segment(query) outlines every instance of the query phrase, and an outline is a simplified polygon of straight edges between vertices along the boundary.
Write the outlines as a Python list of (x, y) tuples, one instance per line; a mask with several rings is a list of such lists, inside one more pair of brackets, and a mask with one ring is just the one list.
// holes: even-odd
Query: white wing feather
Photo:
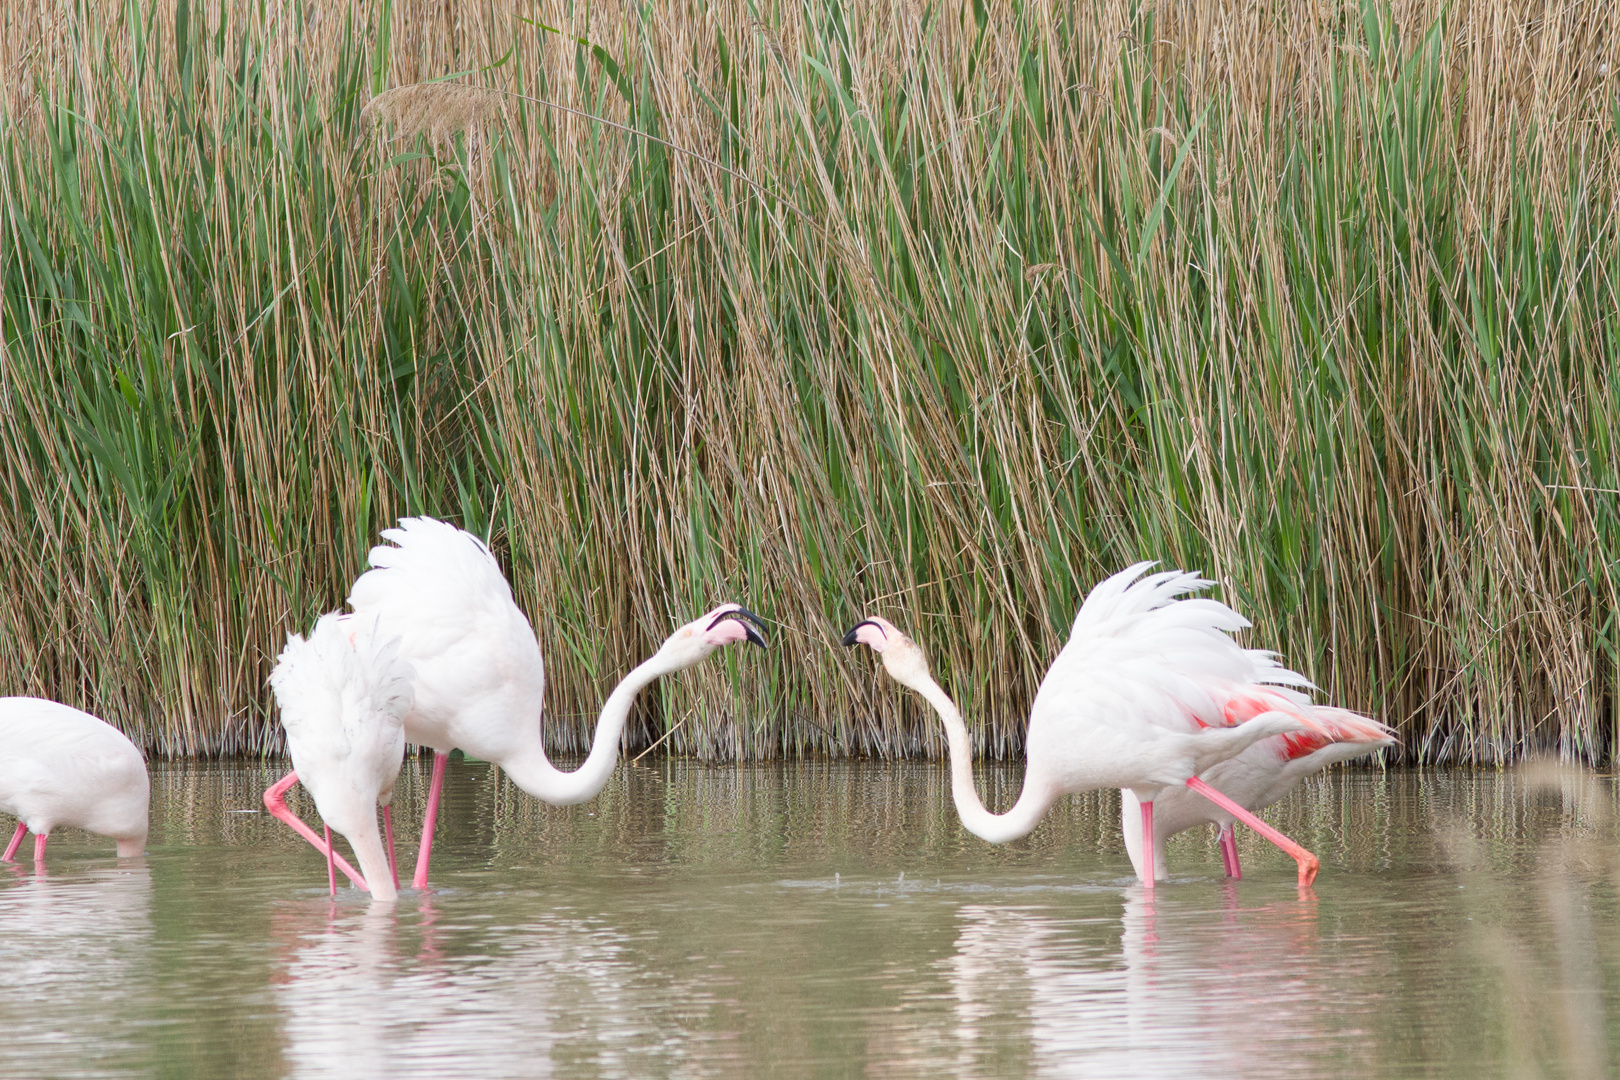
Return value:
[[(415, 704), (406, 724), (408, 740), (444, 751), (459, 746), (478, 757), (499, 761), (513, 749), (512, 740), (537, 737), (545, 673), (535, 632), (516, 604), (504, 574), (484, 543), (463, 530), (434, 518), (402, 518), (399, 527), (381, 534), (394, 545), (377, 545), (370, 553), (371, 568), (355, 582), (348, 600), (357, 614), (375, 615), (387, 632), (400, 638), (401, 654), (412, 664), (415, 676)], [(509, 722), (512, 716), (533, 716), (536, 722), (531, 732)]]
[(1085, 600), (1075, 620), (1071, 637), (1051, 668), (1037, 696), (1036, 715), (1053, 712), (1130, 715), (1167, 730), (1190, 733), (1205, 727), (1223, 727), (1248, 718), (1228, 715), (1232, 695), (1245, 688), (1266, 687), (1282, 701), (1306, 702), (1300, 691), (1313, 688), (1307, 678), (1282, 666), (1274, 653), (1240, 647), (1229, 635), (1250, 627), (1249, 621), (1226, 605), (1207, 598), (1176, 599), (1213, 584), (1195, 574), (1176, 570), (1142, 576), (1154, 563), (1141, 562), (1099, 583)]

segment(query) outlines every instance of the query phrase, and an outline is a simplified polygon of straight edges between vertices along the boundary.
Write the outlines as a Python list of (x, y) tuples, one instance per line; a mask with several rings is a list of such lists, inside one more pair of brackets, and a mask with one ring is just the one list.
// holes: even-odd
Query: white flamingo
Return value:
[(35, 863), (42, 863), (51, 830), (62, 824), (115, 839), (119, 858), (141, 855), (148, 832), (149, 780), (142, 752), (123, 734), (97, 717), (60, 703), (31, 697), (0, 697), (0, 810), (20, 819), (0, 861), (11, 862), (26, 833), (35, 833)]
[(986, 809), (974, 788), (970, 741), (959, 710), (932, 677), (920, 647), (883, 618), (869, 618), (850, 629), (843, 644), (864, 643), (880, 654), (888, 674), (925, 697), (946, 727), (954, 800), (964, 827), (986, 841), (999, 844), (1029, 834), (1059, 796), (1107, 787), (1130, 788), (1140, 801), (1149, 866), (1152, 862), (1152, 803), (1162, 792), (1188, 786), (1224, 808), (1297, 859), (1301, 887), (1313, 882), (1319, 862), (1310, 853), (1198, 778), (1214, 764), (1241, 753), (1258, 740), (1305, 729), (1321, 731), (1309, 715), (1265, 712), (1245, 718), (1227, 714), (1226, 705), (1235, 694), (1262, 684), (1303, 684), (1303, 678), (1278, 666), (1270, 654), (1241, 648), (1227, 635), (1250, 625), (1229, 607), (1206, 598), (1177, 601), (1176, 597), (1212, 583), (1178, 569), (1141, 577), (1153, 564), (1144, 561), (1096, 585), (1080, 609), (1069, 640), (1049, 670), (1035, 697), (1026, 740), (1026, 772), (1020, 797), (1012, 808), (999, 816)]
[(616, 764), (620, 738), (637, 692), (660, 677), (697, 664), (723, 645), (746, 640), (763, 648), (764, 640), (745, 620), (760, 621), (737, 604), (725, 604), (677, 630), (654, 655), (625, 676), (603, 705), (587, 759), (575, 772), (558, 771), (545, 755), (540, 723), (544, 678), (540, 648), (532, 627), (514, 601), (508, 583), (486, 545), (474, 535), (433, 518), (405, 518), (381, 535), (395, 546), (378, 545), (370, 551), (371, 569), (356, 580), (348, 600), (356, 612), (378, 616), (384, 629), (402, 640), (402, 654), (414, 667), (415, 706), (404, 721), (407, 741), (436, 751), (413, 885), (426, 886), (434, 829), (448, 752), (455, 748), (500, 766), (519, 788), (548, 803), (567, 806), (591, 799), (605, 786)]
[[(1258, 811), (1281, 800), (1304, 778), (1330, 766), (1395, 745), (1395, 733), (1383, 723), (1347, 710), (1313, 705), (1299, 693), (1279, 688), (1255, 688), (1228, 706), (1229, 710), (1305, 712), (1326, 732), (1304, 731), (1260, 740), (1238, 755), (1211, 767), (1202, 779), (1250, 811)], [(1183, 789), (1167, 789), (1155, 800), (1153, 813), (1155, 878), (1166, 878), (1165, 841), (1177, 833), (1209, 822), (1219, 826), (1218, 838), (1227, 875), (1238, 880), (1242, 875), (1236, 847), (1233, 816), (1205, 799)], [(1128, 789), (1121, 791), (1121, 821), (1126, 847), (1138, 876), (1146, 880), (1141, 851), (1142, 817), (1136, 796)]]
[[(280, 710), (294, 769), (264, 793), (267, 809), (327, 855), (330, 890), (336, 895), (334, 863), (341, 863), (346, 874), (379, 901), (395, 900), (397, 888), (389, 807), (405, 748), (404, 719), (413, 701), (410, 665), (399, 658), (399, 641), (379, 631), (374, 618), (328, 613), (319, 619), (307, 640), (292, 633), (269, 679)], [(300, 780), (311, 794), (325, 826), (325, 844), (285, 806), (285, 792)], [(357, 873), (333, 851), (331, 833), (334, 827), (347, 838), (361, 868)], [(383, 809), (387, 835), (387, 854), (376, 823), (379, 803)]]

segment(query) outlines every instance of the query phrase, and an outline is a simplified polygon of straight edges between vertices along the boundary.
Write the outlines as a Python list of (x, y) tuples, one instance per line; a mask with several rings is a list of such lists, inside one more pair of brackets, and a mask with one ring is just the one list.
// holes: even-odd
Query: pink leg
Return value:
[(27, 832), (27, 826), (20, 820), (11, 840), (4, 853), (0, 858), (0, 862), (9, 862), (13, 861), (15, 854), (20, 846), (23, 839)]
[(425, 815), (418, 857), (413, 878), (413, 886), (418, 889), (426, 889), (432, 844), (444, 773), (448, 758), (447, 754), (435, 752), (428, 804)]
[(1151, 800), (1141, 802), (1143, 863), (1145, 874), (1143, 881), (1145, 889), (1154, 889), (1156, 876), (1155, 851)]
[(341, 869), (358, 887), (369, 890), (362, 876), (339, 854), (335, 854), (330, 844), (323, 844), (320, 837), (285, 806), (285, 792), (298, 781), (294, 770), (264, 792), (264, 802), (269, 812), (292, 828), (323, 854), (330, 854), (334, 860), (336, 868)]
[(1219, 840), (1227, 876), (1235, 880), (1241, 880), (1242, 874), (1235, 842), (1235, 826), (1227, 826), (1221, 830)]
[(383, 813), (384, 826), (391, 874), (396, 892), (398, 888), (398, 878), (391, 818), (391, 806), (383, 806)]
[(336, 893), (335, 876), (334, 852), (330, 827), (323, 824), (325, 835), (329, 882), (329, 891), (331, 896), (335, 898)]
[(1319, 869), (1319, 862), (1313, 854), (1264, 822), (1244, 808), (1195, 776), (1186, 781), (1186, 785), (1225, 809), (1296, 860), (1298, 867), (1298, 883), (1301, 888), (1311, 885)]
[(42, 863), (44, 859), (48, 838), (48, 834), (36, 834), (35, 839), (34, 861), (37, 863)]

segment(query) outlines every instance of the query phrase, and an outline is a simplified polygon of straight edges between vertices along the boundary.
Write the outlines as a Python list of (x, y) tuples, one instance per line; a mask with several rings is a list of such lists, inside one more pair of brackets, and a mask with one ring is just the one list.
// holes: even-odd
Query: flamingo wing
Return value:
[(538, 715), (544, 687), (543, 661), (533, 629), (515, 602), (509, 585), (486, 545), (474, 535), (434, 518), (407, 518), (381, 535), (393, 543), (378, 545), (369, 553), (372, 568), (356, 580), (348, 599), (357, 614), (375, 614), (386, 632), (400, 639), (400, 654), (414, 670), (415, 706), (407, 722), (407, 737), (445, 751), (461, 745), (483, 757), (498, 758), (504, 742), (516, 736), (481, 718)]
[(1037, 695), (1033, 725), (1042, 713), (1121, 717), (1172, 732), (1191, 733), (1210, 727), (1230, 727), (1269, 711), (1284, 711), (1315, 731), (1304, 693), (1312, 686), (1305, 677), (1282, 666), (1274, 653), (1240, 647), (1230, 635), (1249, 627), (1249, 622), (1225, 604), (1206, 598), (1178, 599), (1213, 583), (1193, 573), (1173, 570), (1144, 575), (1154, 564), (1143, 561), (1103, 581), (1088, 596), (1077, 615), (1070, 638), (1049, 671)]

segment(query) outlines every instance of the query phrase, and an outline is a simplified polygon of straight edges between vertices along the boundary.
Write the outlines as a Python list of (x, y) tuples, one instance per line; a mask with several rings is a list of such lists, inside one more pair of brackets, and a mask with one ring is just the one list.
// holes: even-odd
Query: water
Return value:
[[(1345, 773), (1316, 781), (1270, 815), (1323, 858), (1315, 892), (1299, 894), (1291, 862), (1244, 835), (1245, 881), (1226, 884), (1212, 833), (1179, 836), (1169, 850), (1174, 879), (1150, 900), (1129, 876), (1111, 794), (1068, 801), (1028, 840), (992, 849), (956, 825), (943, 770), (929, 765), (664, 766), (622, 769), (605, 795), (583, 808), (548, 808), (509, 787), (487, 764), (452, 762), (431, 891), (378, 907), (348, 888), (329, 901), (322, 860), (257, 806), (274, 773), (248, 764), (157, 766), (149, 854), (119, 865), (108, 842), (65, 830), (52, 840), (47, 872), (0, 866), (0, 935), (4, 941), (0, 1076), (452, 1077), (845, 1076), (1604, 1076), (1620, 1050), (1604, 1026), (1620, 984), (1612, 782), (1568, 776), (1540, 789), (1511, 772)], [(408, 871), (427, 770), (408, 762), (398, 801), (402, 863)], [(991, 767), (980, 778), (992, 804), (1010, 803), (1021, 772)]]

